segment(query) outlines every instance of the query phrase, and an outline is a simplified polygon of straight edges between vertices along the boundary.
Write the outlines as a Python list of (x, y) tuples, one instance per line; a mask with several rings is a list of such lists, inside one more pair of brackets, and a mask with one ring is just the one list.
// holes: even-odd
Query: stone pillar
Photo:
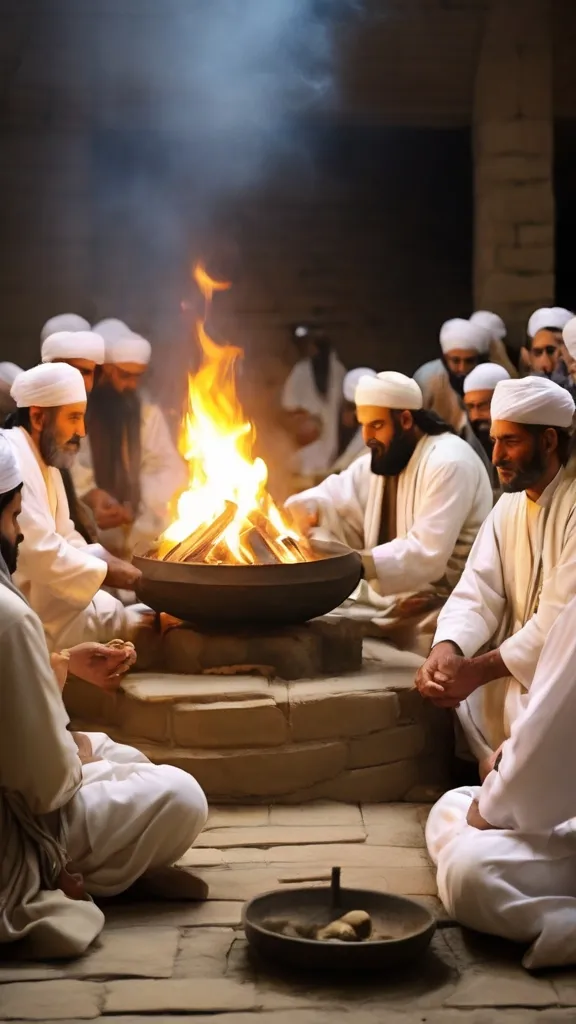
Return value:
[(509, 329), (509, 339), (521, 344), (529, 314), (538, 306), (552, 304), (554, 297), (554, 239), (552, 50), (549, 0), (492, 0), (486, 19), (477, 68), (473, 122), (473, 144), (475, 168), (475, 221), (474, 294), (475, 308), (492, 310), (504, 317)]

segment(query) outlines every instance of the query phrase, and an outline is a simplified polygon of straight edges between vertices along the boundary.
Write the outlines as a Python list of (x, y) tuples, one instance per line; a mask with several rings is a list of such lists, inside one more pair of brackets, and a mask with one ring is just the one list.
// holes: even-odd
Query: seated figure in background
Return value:
[(500, 494), (500, 486), (497, 471), (492, 463), (493, 444), (490, 433), (491, 428), (490, 405), (496, 384), (502, 380), (510, 379), (508, 371), (498, 364), (490, 363), (482, 363), (469, 373), (464, 382), (464, 403), (470, 427), (474, 434), (480, 446), (481, 456), (491, 481), (496, 499)]
[(362, 429), (357, 420), (355, 398), (356, 386), (362, 376), (376, 376), (376, 372), (369, 368), (361, 367), (348, 371), (343, 382), (343, 400), (341, 404), (339, 434), (338, 457), (331, 468), (331, 472), (336, 473), (348, 468), (360, 455), (367, 454), (367, 450), (362, 433)]
[(190, 846), (206, 822), (207, 806), (203, 791), (192, 777), (174, 767), (153, 765), (138, 750), (112, 742), (105, 734), (71, 734), (61, 695), (68, 671), (106, 689), (115, 687), (136, 658), (131, 644), (86, 644), (49, 656), (41, 622), (11, 580), (18, 561), (22, 475), (11, 446), (0, 436), (0, 639), (1, 673), (0, 811), (2, 850), (0, 944), (24, 940), (23, 955), (36, 958), (70, 957), (83, 954), (103, 928), (104, 914), (84, 895), (111, 896), (123, 891), (139, 880), (154, 892), (198, 898), (206, 893), (195, 878), (170, 867)]
[(366, 632), (379, 637), (388, 637), (401, 646), (418, 651), (428, 651), (438, 612), (459, 579), (478, 530), (493, 505), (489, 478), (478, 456), (442, 422), (422, 408), (422, 394), (416, 382), (399, 373), (387, 372), (360, 378), (355, 395), (358, 419), (370, 454), (361, 457), (339, 475), (332, 475), (319, 485), (289, 498), (286, 504), (300, 529), (307, 534), (318, 527), (349, 547), (362, 552), (365, 577), (355, 595), (342, 606), (341, 614), (366, 623)]

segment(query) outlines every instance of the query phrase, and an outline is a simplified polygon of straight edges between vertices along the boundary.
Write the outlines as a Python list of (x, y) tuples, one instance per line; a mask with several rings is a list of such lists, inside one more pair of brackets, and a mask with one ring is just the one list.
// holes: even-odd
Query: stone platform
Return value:
[(398, 651), (379, 641), (365, 640), (362, 660), (362, 641), (348, 623), (322, 620), (268, 635), (202, 635), (184, 627), (146, 636), (140, 646), (140, 665), (147, 669), (129, 676), (118, 693), (111, 695), (78, 680), (70, 680), (65, 689), (66, 705), (76, 728), (108, 732), (114, 739), (135, 745), (155, 762), (174, 764), (196, 776), (211, 801), (299, 803), (323, 798), (354, 803), (364, 801), (432, 800), (447, 783), (452, 731), (448, 715), (424, 704), (413, 688), (414, 673), (422, 660), (415, 655)]

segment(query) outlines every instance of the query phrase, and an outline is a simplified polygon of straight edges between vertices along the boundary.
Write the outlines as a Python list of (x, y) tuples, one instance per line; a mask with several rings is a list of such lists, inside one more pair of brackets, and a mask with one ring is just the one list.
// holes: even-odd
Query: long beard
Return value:
[(65, 446), (59, 445), (51, 429), (47, 426), (41, 433), (39, 441), (39, 450), (43, 460), (46, 465), (54, 468), (67, 470), (71, 468), (79, 451), (80, 439), (77, 435), (72, 436)]
[(16, 572), (18, 557), (18, 550), (19, 544), (24, 540), (23, 535), (19, 535), (13, 545), (6, 537), (0, 535), (0, 553), (11, 576)]
[(398, 476), (406, 467), (414, 452), (417, 442), (411, 433), (398, 429), (386, 450), (377, 442), (372, 442), (368, 445), (371, 449), (371, 471), (376, 475), (388, 477)]
[[(140, 427), (141, 407), (140, 398), (136, 392), (118, 393), (109, 383), (103, 383), (94, 389), (89, 399), (86, 420), (92, 454), (96, 484), (121, 502), (129, 502), (136, 512), (140, 502)], [(128, 465), (124, 457), (127, 452)]]
[(490, 436), (490, 421), (479, 420), (469, 423), (476, 437), (482, 445), (483, 448), (489, 458), (492, 459), (493, 445)]

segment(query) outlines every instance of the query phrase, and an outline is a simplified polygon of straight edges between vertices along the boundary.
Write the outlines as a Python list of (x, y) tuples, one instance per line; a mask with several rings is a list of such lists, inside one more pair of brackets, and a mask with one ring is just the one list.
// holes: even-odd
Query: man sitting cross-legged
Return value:
[(190, 846), (206, 822), (207, 804), (200, 786), (190, 775), (174, 767), (153, 765), (138, 750), (112, 742), (105, 734), (71, 734), (60, 692), (68, 670), (103, 687), (115, 686), (136, 658), (130, 644), (107, 646), (91, 643), (49, 656), (41, 622), (11, 580), (17, 561), (22, 482), (21, 473), (10, 445), (0, 436), (0, 707), (0, 831), (2, 838), (0, 877), (0, 944), (24, 939), (23, 954), (34, 957), (64, 957), (82, 954), (103, 928), (103, 913), (84, 895), (113, 896), (140, 880), (158, 894), (197, 898), (205, 894), (195, 878), (170, 867)]

